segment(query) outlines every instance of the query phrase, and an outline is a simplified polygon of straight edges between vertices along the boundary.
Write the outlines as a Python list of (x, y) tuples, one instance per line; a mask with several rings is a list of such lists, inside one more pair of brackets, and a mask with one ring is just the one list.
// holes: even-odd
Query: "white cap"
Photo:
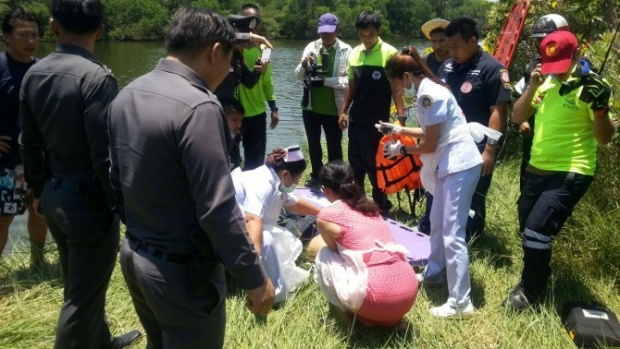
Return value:
[(289, 147), (286, 149), (287, 153), (284, 157), (284, 162), (294, 162), (304, 160), (304, 157), (299, 145), (296, 145)]

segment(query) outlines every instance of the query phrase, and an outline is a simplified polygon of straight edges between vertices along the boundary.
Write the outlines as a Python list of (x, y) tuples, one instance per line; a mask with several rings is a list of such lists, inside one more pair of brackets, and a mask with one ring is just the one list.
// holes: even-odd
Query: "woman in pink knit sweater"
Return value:
[(325, 245), (319, 252), (316, 258), (317, 271), (315, 279), (329, 302), (341, 310), (354, 315), (363, 325), (388, 327), (392, 326), (405, 327), (403, 318), (413, 305), (417, 294), (418, 286), (414, 271), (405, 258), (407, 251), (403, 246), (397, 245), (376, 204), (367, 199), (361, 187), (354, 181), (353, 173), (349, 165), (341, 161), (333, 161), (324, 166), (319, 175), (325, 196), (332, 204), (322, 209), (317, 217), (317, 226)]

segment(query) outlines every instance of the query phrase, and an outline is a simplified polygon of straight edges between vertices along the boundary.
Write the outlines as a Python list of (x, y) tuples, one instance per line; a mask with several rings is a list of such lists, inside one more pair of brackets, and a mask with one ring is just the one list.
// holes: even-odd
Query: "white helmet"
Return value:
[(535, 23), (532, 29), (532, 33), (529, 37), (536, 38), (543, 38), (547, 35), (556, 31), (561, 30), (569, 30), (568, 23), (564, 17), (560, 15), (556, 14), (548, 14), (539, 18)]

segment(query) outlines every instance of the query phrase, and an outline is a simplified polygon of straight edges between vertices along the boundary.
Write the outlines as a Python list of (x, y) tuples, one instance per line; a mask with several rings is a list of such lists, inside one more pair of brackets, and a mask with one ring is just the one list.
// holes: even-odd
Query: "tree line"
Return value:
[[(449, 19), (462, 15), (468, 15), (478, 20), (482, 27), (486, 27), (486, 14), (495, 4), (486, 0), (253, 0), (187, 0), (105, 0), (106, 18), (106, 40), (127, 40), (140, 41), (163, 40), (171, 16), (178, 8), (184, 6), (194, 6), (208, 8), (225, 15), (237, 13), (243, 4), (253, 3), (260, 7), (263, 14), (263, 22), (262, 33), (272, 39), (305, 39), (317, 37), (316, 30), (318, 17), (325, 12), (333, 12), (339, 19), (341, 36), (347, 38), (357, 37), (354, 25), (355, 18), (362, 10), (373, 10), (382, 14), (384, 22), (382, 29), (382, 36), (389, 37), (397, 36), (410, 37), (418, 37), (422, 35), (420, 28), (425, 21), (437, 17)], [(0, 12), (19, 6), (36, 14), (44, 34), (44, 39), (51, 39), (50, 33), (46, 30), (49, 18), (49, 0), (0, 0)]]

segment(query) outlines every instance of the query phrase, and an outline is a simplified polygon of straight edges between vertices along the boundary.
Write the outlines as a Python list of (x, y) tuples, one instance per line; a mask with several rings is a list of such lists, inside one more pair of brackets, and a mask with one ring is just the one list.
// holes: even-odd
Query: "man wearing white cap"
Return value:
[(516, 310), (523, 309), (540, 300), (546, 288), (551, 272), (550, 265), (553, 241), (571, 214), (573, 209), (592, 183), (596, 165), (597, 144), (606, 144), (610, 142), (614, 133), (614, 126), (609, 117), (609, 101), (611, 90), (610, 85), (589, 69), (587, 62), (579, 59), (578, 39), (569, 31), (557, 31), (543, 38), (540, 46), (542, 58), (532, 73), (529, 85), (514, 106), (512, 121), (519, 124), (527, 120), (536, 109), (537, 129), (534, 136), (530, 161), (525, 170), (525, 179), (518, 203), (518, 214), (522, 240), (524, 266), (519, 284), (507, 299), (505, 305)]
[(348, 85), (348, 58), (352, 47), (337, 38), (339, 25), (337, 17), (329, 12), (320, 16), (318, 23), (318, 32), (320, 39), (313, 41), (307, 45), (303, 52), (301, 61), (294, 70), (298, 79), (304, 82), (302, 105), (302, 114), (308, 143), (310, 159), (312, 169), (311, 178), (305, 183), (307, 187), (319, 186), (318, 175), (322, 167), (321, 127), (324, 131), (327, 145), (328, 161), (342, 160), (342, 132), (338, 123), (338, 117), (344, 98), (345, 89)]
[(450, 22), (444, 19), (436, 18), (424, 23), (421, 28), (424, 35), (427, 39), (431, 41), (432, 52), (425, 57), (425, 61), (428, 66), (435, 75), (438, 75), (439, 69), (445, 60), (446, 60), (450, 57), (448, 48), (447, 47), (447, 38), (444, 31)]

